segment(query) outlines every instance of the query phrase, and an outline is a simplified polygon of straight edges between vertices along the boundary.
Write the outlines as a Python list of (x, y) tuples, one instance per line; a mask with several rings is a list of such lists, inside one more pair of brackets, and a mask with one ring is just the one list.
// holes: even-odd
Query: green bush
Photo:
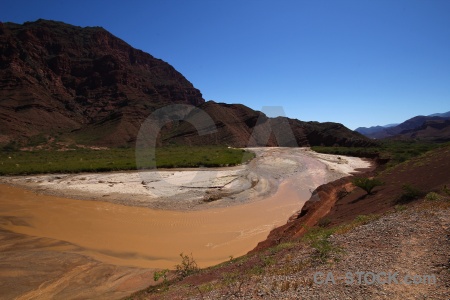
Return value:
[(446, 187), (448, 186), (446, 185), (444, 185), (443, 191), (448, 195), (450, 196), (450, 189)]
[(429, 192), (431, 193), (428, 193), (425, 197), (426, 200), (431, 201), (436, 201), (441, 199), (442, 197), (438, 194), (434, 192)]
[(178, 278), (181, 279), (195, 273), (199, 271), (199, 269), (196, 262), (193, 257), (192, 254), (190, 256), (182, 253), (181, 252), (180, 256), (182, 260), (181, 263), (175, 266), (177, 275)]
[(154, 281), (158, 281), (161, 278), (163, 278), (163, 283), (166, 284), (167, 282), (167, 273), (170, 271), (167, 269), (162, 269), (164, 270), (156, 271), (155, 270), (154, 277)]
[(374, 178), (373, 179), (362, 177), (357, 177), (352, 180), (353, 185), (354, 185), (364, 190), (368, 194), (372, 194), (372, 192), (375, 187), (383, 185), (383, 182), (378, 179)]
[(320, 227), (326, 227), (331, 224), (331, 219), (327, 218), (329, 217), (323, 217), (325, 218), (321, 218), (318, 222), (317, 225)]
[(395, 209), (396, 212), (400, 212), (406, 210), (407, 208), (407, 206), (399, 204), (400, 205), (395, 205), (394, 209)]
[(330, 258), (332, 254), (340, 252), (341, 251), (330, 243), (329, 238), (336, 230), (336, 228), (327, 228), (313, 227), (308, 230), (302, 238), (302, 240), (308, 242), (310, 246), (316, 250), (314, 255), (316, 259), (320, 262), (324, 263)]
[(402, 186), (403, 192), (400, 196), (400, 197), (397, 198), (396, 203), (400, 204), (404, 203), (408, 203), (412, 201), (422, 197), (426, 195), (427, 194), (417, 188), (409, 184), (406, 184)]

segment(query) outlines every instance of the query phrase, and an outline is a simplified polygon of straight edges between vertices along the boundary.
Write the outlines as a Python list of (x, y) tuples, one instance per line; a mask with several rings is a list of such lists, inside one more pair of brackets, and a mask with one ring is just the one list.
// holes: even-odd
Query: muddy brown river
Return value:
[[(160, 205), (170, 209), (121, 205), (146, 202), (149, 196), (138, 191), (143, 188), (142, 180), (127, 173), (96, 174), (67, 176), (56, 176), (6, 177), (1, 180), (11, 185), (0, 185), (0, 299), (119, 299), (154, 283), (153, 272), (160, 268), (174, 269), (175, 265), (180, 263), (180, 253), (192, 254), (200, 267), (211, 266), (245, 254), (266, 238), (273, 228), (285, 224), (289, 217), (299, 210), (317, 186), (347, 175), (356, 169), (371, 166), (368, 162), (354, 158), (315, 154), (308, 150), (295, 148), (270, 148), (266, 149), (254, 149), (258, 156), (242, 169), (220, 170), (217, 178), (224, 178), (224, 186), (233, 178), (253, 180), (252, 173), (259, 176), (255, 187), (234, 194), (235, 198), (205, 204), (193, 210), (175, 211), (169, 208), (187, 207), (191, 202), (183, 197), (184, 190), (176, 197), (170, 198), (170, 205)], [(101, 189), (101, 194), (92, 194), (95, 201), (68, 199), (79, 191), (94, 191)], [(125, 187), (128, 193), (120, 197), (122, 202), (117, 202), (108, 194), (121, 192)], [(50, 196), (52, 191), (63, 192), (64, 197)], [(134, 199), (130, 192), (136, 192), (140, 198)], [(188, 171), (181, 171), (175, 175), (185, 175)], [(163, 191), (166, 186), (154, 186)], [(124, 183), (113, 185), (108, 181)], [(107, 186), (102, 185), (100, 181), (108, 182)], [(31, 189), (18, 188), (17, 184)], [(276, 191), (272, 194), (265, 194), (266, 191)]]
[[(43, 237), (70, 243), (82, 249), (82, 254), (103, 262), (116, 265), (149, 268), (173, 268), (180, 260), (179, 253), (192, 254), (200, 267), (210, 266), (244, 254), (255, 247), (258, 242), (264, 240), (273, 227), (284, 224), (289, 217), (302, 206), (303, 202), (309, 197), (309, 192), (301, 190), (292, 183), (288, 181), (283, 183), (275, 194), (261, 201), (230, 207), (186, 212), (155, 210), (139, 207), (124, 206), (105, 202), (74, 200), (38, 194), (15, 187), (0, 185), (0, 229), (36, 237)], [(54, 251), (66, 251), (55, 248)]]

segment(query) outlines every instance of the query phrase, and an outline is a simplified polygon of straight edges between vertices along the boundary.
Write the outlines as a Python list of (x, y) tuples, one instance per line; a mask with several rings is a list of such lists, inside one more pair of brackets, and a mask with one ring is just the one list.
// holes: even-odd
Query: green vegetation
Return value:
[(373, 158), (380, 158), (378, 159), (389, 161), (387, 166), (391, 167), (398, 164), (420, 155), (428, 151), (448, 144), (442, 144), (429, 142), (403, 141), (380, 140), (378, 146), (368, 147), (330, 147), (314, 146), (310, 148), (317, 152), (322, 153), (351, 156)]
[(320, 227), (326, 227), (330, 225), (331, 223), (331, 219), (327, 217), (324, 217), (320, 219), (317, 224)]
[[(197, 264), (192, 255), (186, 255), (180, 252), (181, 262), (175, 266), (176, 274), (177, 278), (174, 278), (168, 281), (168, 275), (172, 272), (167, 269), (160, 270), (155, 272), (153, 277), (154, 281), (159, 281), (162, 277), (163, 281), (156, 285), (152, 285), (140, 292), (138, 292), (124, 299), (134, 299), (134, 296), (141, 294), (142, 291), (146, 294), (155, 293), (162, 294), (168, 291), (170, 286), (177, 280), (181, 280), (186, 277), (200, 271), (200, 269)], [(203, 292), (200, 289), (197, 290), (201, 293)]]
[[(105, 150), (95, 150), (89, 149), (78, 148), (65, 151), (48, 150), (30, 151), (22, 151), (12, 150), (0, 152), (0, 175), (12, 175), (25, 174), (75, 172), (97, 172), (136, 169), (135, 149), (131, 148), (117, 148)], [(244, 163), (254, 158), (254, 154), (240, 149), (228, 148), (224, 146), (197, 146), (191, 147), (183, 146), (156, 148), (156, 167), (160, 168), (187, 167), (197, 167), (201, 166), (208, 167), (230, 166)]]
[(306, 234), (302, 238), (302, 240), (308, 242), (312, 248), (316, 249), (316, 253), (315, 257), (322, 263), (326, 262), (330, 257), (332, 253), (336, 253), (340, 250), (333, 246), (329, 240), (329, 238), (332, 234), (336, 232), (336, 228), (329, 228), (313, 227), (308, 230)]
[[(435, 192), (433, 191), (427, 193), (424, 197), (427, 202), (450, 202), (450, 194), (448, 189), (446, 185), (444, 185), (443, 189)], [(420, 194), (422, 195), (426, 194), (424, 193)]]
[(427, 194), (426, 193), (413, 186), (409, 184), (405, 184), (402, 186), (403, 192), (397, 199), (396, 202), (398, 204), (404, 204), (420, 198), (425, 196)]
[(269, 252), (272, 254), (275, 254), (285, 249), (289, 249), (293, 248), (296, 244), (295, 242), (289, 241), (287, 242), (283, 242), (273, 247), (269, 248)]
[(396, 212), (400, 212), (406, 210), (407, 208), (407, 206), (406, 205), (398, 204), (400, 205), (395, 205), (394, 209)]
[[(199, 271), (205, 274), (214, 269), (221, 269), (222, 279), (207, 279), (199, 285), (188, 283), (174, 287), (175, 290), (184, 291), (186, 295), (199, 296), (203, 299), (206, 293), (214, 290), (223, 295), (227, 295), (231, 298), (241, 298), (244, 286), (255, 276), (263, 274), (270, 276), (289, 276), (307, 268), (316, 268), (317, 264), (332, 263), (345, 255), (345, 251), (341, 248), (335, 246), (330, 240), (331, 235), (338, 235), (347, 233), (362, 225), (367, 224), (378, 219), (383, 216), (409, 209), (409, 205), (397, 205), (394, 210), (381, 214), (358, 215), (353, 221), (327, 228), (317, 226), (309, 228), (305, 226), (308, 231), (299, 239), (282, 243), (258, 253), (248, 254), (238, 258), (230, 258), (227, 262)], [(424, 210), (440, 208), (445, 209), (450, 208), (450, 199), (441, 194), (429, 193), (430, 201), (425, 201), (418, 207)], [(126, 299), (142, 299), (152, 295), (156, 295), (162, 298), (176, 280), (172, 280), (167, 287), (162, 283), (143, 290)], [(290, 289), (297, 290), (299, 283), (310, 286), (315, 283), (311, 280), (278, 283), (274, 282), (266, 291), (280, 291)], [(304, 248), (305, 244), (310, 246), (316, 250), (311, 256), (307, 255), (299, 258), (297, 251)], [(242, 268), (236, 269), (226, 268), (231, 264), (236, 264)], [(444, 186), (442, 192), (448, 191), (448, 187)]]
[(381, 180), (374, 178), (373, 179), (362, 177), (357, 177), (352, 180), (352, 182), (353, 184), (358, 187), (364, 190), (368, 195), (372, 194), (372, 192), (375, 187), (383, 185), (383, 183)]
[(425, 196), (425, 198), (426, 200), (431, 201), (437, 201), (441, 200), (442, 196), (435, 192), (431, 192), (429, 193)]
[(222, 285), (226, 285), (228, 290), (232, 293), (230, 294), (236, 294), (240, 293), (241, 287), (244, 282), (243, 274), (237, 271), (233, 271), (235, 272), (229, 272), (222, 274), (222, 282), (221, 280)]
[(197, 264), (192, 255), (186, 255), (180, 252), (180, 256), (182, 260), (181, 263), (175, 266), (176, 272), (178, 278), (181, 279), (197, 272), (200, 270)]
[(170, 271), (167, 269), (162, 269), (164, 270), (156, 271), (154, 274), (154, 281), (157, 281), (161, 278), (163, 278), (163, 282), (165, 285), (168, 281), (167, 280), (167, 273)]
[(364, 157), (373, 158), (377, 156), (380, 152), (380, 147), (351, 147), (331, 146), (315, 146), (311, 147), (311, 149), (316, 152), (328, 154), (343, 155), (359, 157)]
[(448, 186), (446, 185), (444, 185), (443, 192), (447, 194), (449, 197), (450, 195), (450, 189), (446, 187)]

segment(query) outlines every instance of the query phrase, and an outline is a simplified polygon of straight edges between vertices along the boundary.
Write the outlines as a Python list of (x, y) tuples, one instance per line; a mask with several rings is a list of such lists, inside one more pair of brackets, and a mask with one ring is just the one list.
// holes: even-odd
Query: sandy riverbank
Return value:
[[(256, 158), (246, 165), (231, 168), (198, 170), (162, 170), (158, 172), (122, 172), (91, 174), (67, 174), (9, 177), (2, 177), (0, 181), (11, 185), (0, 185), (0, 262), (0, 294), (19, 299), (50, 298), (96, 298), (117, 299), (151, 284), (154, 268), (173, 268), (180, 260), (179, 253), (192, 253), (200, 267), (211, 266), (246, 253), (267, 237), (272, 229), (285, 223), (292, 214), (300, 209), (316, 187), (370, 165), (367, 161), (356, 158), (317, 154), (301, 148), (255, 148)], [(74, 199), (93, 199), (83, 201)]]
[(295, 177), (304, 189), (312, 191), (319, 185), (339, 178), (348, 175), (358, 169), (370, 167), (370, 163), (360, 158), (338, 156), (315, 153), (307, 148), (248, 148), (256, 153), (256, 157), (249, 164), (234, 167), (213, 169), (209, 168), (148, 171), (130, 171), (103, 173), (71, 174), (61, 174), (26, 176), (0, 177), (0, 182), (26, 188), (39, 193), (75, 199), (97, 200), (131, 206), (137, 206), (167, 210), (194, 210), (232, 206), (254, 201), (275, 193), (280, 183), (284, 180)]

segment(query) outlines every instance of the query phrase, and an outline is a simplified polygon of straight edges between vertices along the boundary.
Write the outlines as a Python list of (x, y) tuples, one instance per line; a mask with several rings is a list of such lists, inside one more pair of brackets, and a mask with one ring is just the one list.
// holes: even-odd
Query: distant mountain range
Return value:
[(450, 116), (450, 110), (449, 112), (443, 113), (438, 113), (430, 115), (428, 116), (433, 117), (438, 117), (449, 118)]
[(395, 139), (414, 139), (419, 140), (442, 141), (450, 141), (450, 111), (445, 113), (438, 113), (426, 116), (416, 116), (399, 124), (393, 124), (382, 126), (364, 127), (360, 127), (354, 130), (372, 139), (382, 139), (386, 138)]
[(189, 122), (199, 117), (189, 110), (169, 112), (187, 118), (183, 121), (170, 122), (163, 127), (159, 135), (157, 144), (181, 144), (194, 145), (217, 144), (241, 147), (246, 146), (250, 140), (254, 146), (287, 146), (334, 145), (361, 146), (374, 144), (370, 139), (337, 123), (304, 122), (286, 118), (270, 118), (243, 105), (219, 103), (204, 100), (201, 93), (186, 78), (167, 63), (133, 47), (100, 27), (78, 27), (55, 21), (40, 20), (22, 24), (0, 23), (0, 146), (15, 144), (20, 146), (48, 142), (105, 146), (109, 147), (134, 146), (141, 126), (148, 116), (159, 109), (173, 104), (189, 105), (205, 112), (210, 116), (216, 131), (201, 136)]

